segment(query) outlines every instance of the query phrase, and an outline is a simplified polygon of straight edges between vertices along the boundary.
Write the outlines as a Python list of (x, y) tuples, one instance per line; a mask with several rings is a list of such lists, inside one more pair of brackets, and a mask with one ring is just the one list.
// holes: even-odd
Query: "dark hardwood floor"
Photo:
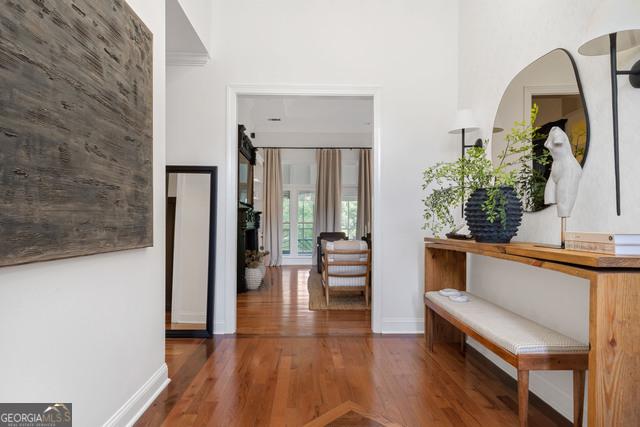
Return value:
[[(470, 350), (464, 358), (455, 346), (437, 345), (433, 354), (427, 353), (423, 335), (383, 336), (370, 333), (370, 314), (366, 312), (309, 312), (306, 288), (307, 268), (270, 268), (264, 289), (240, 295), (238, 301), (238, 335), (220, 336), (210, 340), (167, 339), (166, 354), (171, 382), (136, 424), (140, 426), (281, 426), (328, 425), (477, 426), (514, 426), (518, 424), (516, 391), (512, 381), (497, 373), (483, 357)], [(566, 422), (534, 398), (530, 410), (530, 426), (565, 426)], [(339, 411), (346, 408), (335, 422), (323, 422), (332, 416), (311, 423), (325, 413)], [(360, 412), (352, 412), (349, 405), (359, 408)]]

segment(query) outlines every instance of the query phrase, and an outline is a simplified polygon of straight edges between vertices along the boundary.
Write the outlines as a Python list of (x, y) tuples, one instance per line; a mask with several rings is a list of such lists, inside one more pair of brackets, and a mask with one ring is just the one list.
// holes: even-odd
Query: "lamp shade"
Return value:
[(580, 54), (587, 56), (595, 56), (609, 54), (610, 50), (609, 34), (617, 33), (617, 51), (620, 52), (640, 45), (640, 1), (636, 0), (604, 0), (600, 4), (594, 11), (589, 21), (587, 28), (587, 33), (590, 38), (578, 48)]
[(473, 112), (469, 109), (462, 109), (457, 112), (455, 120), (449, 132), (451, 134), (459, 134), (463, 129), (466, 131), (470, 131), (479, 129), (478, 123), (476, 121), (473, 115)]

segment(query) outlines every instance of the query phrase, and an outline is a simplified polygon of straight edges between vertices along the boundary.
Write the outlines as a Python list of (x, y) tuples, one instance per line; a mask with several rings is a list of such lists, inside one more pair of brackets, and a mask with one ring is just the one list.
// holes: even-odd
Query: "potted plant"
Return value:
[(423, 201), (425, 205), (424, 216), (425, 224), (423, 228), (429, 229), (438, 237), (444, 228), (449, 230), (455, 228), (455, 220), (450, 210), (465, 201), (464, 215), (472, 237), (479, 242), (507, 243), (516, 235), (522, 216), (522, 200), (530, 201), (533, 193), (539, 190), (539, 177), (536, 176), (533, 161), (543, 164), (548, 161), (548, 155), (536, 156), (533, 147), (533, 139), (537, 136), (535, 127), (531, 125), (537, 116), (537, 106), (533, 105), (530, 122), (516, 122), (510, 134), (506, 137), (507, 145), (498, 157), (498, 164), (494, 165), (486, 152), (486, 142), (480, 146), (470, 148), (464, 156), (453, 162), (439, 163), (424, 170), (423, 190), (430, 192)]
[(249, 250), (245, 252), (245, 278), (248, 290), (254, 290), (259, 288), (263, 280), (266, 269), (264, 262), (264, 257), (270, 253), (267, 251), (261, 251)]

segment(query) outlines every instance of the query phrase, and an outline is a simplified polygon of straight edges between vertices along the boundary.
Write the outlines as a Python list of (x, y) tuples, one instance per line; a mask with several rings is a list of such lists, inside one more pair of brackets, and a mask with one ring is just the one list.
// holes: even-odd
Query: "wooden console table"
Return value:
[[(573, 251), (522, 243), (500, 244), (489, 244), (458, 240), (425, 238), (425, 292), (447, 288), (466, 290), (466, 254), (469, 253), (511, 261), (587, 279), (590, 285), (588, 401), (588, 426), (627, 426), (638, 425), (640, 418), (640, 257), (620, 256)], [(436, 338), (445, 341), (459, 341), (460, 334), (442, 320), (436, 319)]]

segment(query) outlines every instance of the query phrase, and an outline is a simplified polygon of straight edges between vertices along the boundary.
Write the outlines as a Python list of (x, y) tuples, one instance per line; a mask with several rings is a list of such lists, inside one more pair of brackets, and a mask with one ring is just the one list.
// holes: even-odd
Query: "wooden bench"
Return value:
[(463, 333), (462, 342), (463, 349), (465, 335), (473, 338), (517, 369), (518, 385), (518, 398), (520, 426), (527, 426), (528, 412), (528, 387), (530, 370), (573, 370), (574, 418), (574, 426), (582, 426), (582, 420), (585, 384), (585, 372), (587, 368), (589, 346), (572, 339), (473, 295), (467, 293), (471, 300), (463, 303), (455, 302), (435, 291), (425, 293), (426, 317), (426, 338), (429, 351), (433, 352), (433, 346), (435, 338), (435, 314), (445, 320)]

